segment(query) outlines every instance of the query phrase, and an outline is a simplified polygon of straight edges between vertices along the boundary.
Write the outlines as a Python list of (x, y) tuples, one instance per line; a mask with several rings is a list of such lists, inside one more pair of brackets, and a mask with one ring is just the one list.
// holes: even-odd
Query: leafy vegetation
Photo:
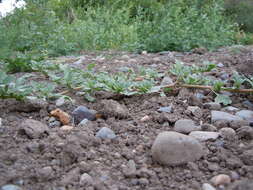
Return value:
[[(99, 50), (112, 49), (134, 51), (140, 51), (145, 50), (154, 52), (166, 50), (188, 51), (194, 48), (200, 47), (204, 47), (208, 49), (213, 49), (217, 47), (229, 45), (238, 42), (238, 36), (236, 36), (238, 29), (229, 18), (224, 16), (222, 1), (211, 0), (203, 6), (199, 0), (190, 1), (186, 0), (157, 1), (153, 0), (129, 1), (123, 0), (93, 1), (47, 0), (43, 1), (39, 0), (27, 0), (27, 4), (25, 9), (16, 9), (14, 13), (5, 17), (0, 19), (0, 59), (3, 59), (13, 64), (13, 61), (20, 62), (20, 52), (31, 59), (34, 54), (42, 57), (64, 55), (83, 50)], [(17, 63), (22, 67), (23, 63)], [(72, 18), (71, 22), (68, 17)]]

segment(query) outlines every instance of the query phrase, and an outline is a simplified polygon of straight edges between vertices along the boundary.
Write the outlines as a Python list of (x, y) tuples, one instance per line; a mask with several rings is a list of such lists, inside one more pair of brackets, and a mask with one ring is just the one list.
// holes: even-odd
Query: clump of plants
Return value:
[[(252, 77), (248, 78), (235, 72), (234, 73), (232, 77), (232, 81), (227, 81), (215, 80), (204, 75), (203, 74), (204, 72), (208, 72), (215, 68), (216, 65), (208, 62), (204, 63), (202, 67), (196, 66), (188, 66), (183, 63), (179, 61), (177, 61), (172, 67), (170, 71), (170, 73), (171, 73), (177, 77), (177, 83), (170, 87), (178, 86), (181, 87), (192, 88), (209, 89), (216, 95), (215, 100), (215, 101), (219, 103), (223, 103), (225, 105), (231, 104), (232, 102), (229, 96), (222, 94), (219, 93), (222, 91), (237, 92), (246, 93), (253, 93), (253, 84)], [(248, 89), (244, 89), (243, 85), (249, 86), (248, 87)]]

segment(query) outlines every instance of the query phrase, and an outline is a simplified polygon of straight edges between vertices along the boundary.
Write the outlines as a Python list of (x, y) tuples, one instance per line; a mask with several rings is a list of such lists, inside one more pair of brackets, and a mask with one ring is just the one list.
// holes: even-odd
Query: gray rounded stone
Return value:
[(152, 146), (151, 153), (152, 151), (152, 157), (154, 161), (164, 165), (175, 166), (175, 165), (179, 165), (198, 160), (200, 158), (204, 155), (204, 151), (202, 145), (195, 139), (186, 135), (181, 134), (176, 132), (161, 132), (156, 138)]
[(74, 120), (75, 124), (79, 124), (83, 119), (94, 120), (96, 119), (96, 115), (93, 111), (88, 109), (87, 107), (83, 106), (78, 106), (72, 113)]
[(97, 131), (96, 137), (104, 139), (112, 139), (116, 138), (116, 136), (114, 132), (110, 129), (106, 127), (101, 128), (98, 132)]
[(202, 129), (201, 128), (200, 126), (196, 126), (193, 120), (187, 119), (181, 119), (177, 121), (176, 122), (174, 127), (174, 131), (181, 133), (188, 134), (193, 131), (197, 131)]
[(221, 129), (220, 128), (219, 132), (224, 139), (229, 140), (234, 140), (236, 135), (236, 134), (235, 130), (231, 128), (226, 127)]
[(237, 111), (236, 116), (238, 116), (245, 120), (249, 121), (253, 121), (253, 111), (249, 110), (242, 110), (238, 112)]
[(79, 185), (80, 184), (82, 186), (92, 186), (94, 183), (93, 179), (89, 174), (85, 173), (83, 173), (80, 177)]

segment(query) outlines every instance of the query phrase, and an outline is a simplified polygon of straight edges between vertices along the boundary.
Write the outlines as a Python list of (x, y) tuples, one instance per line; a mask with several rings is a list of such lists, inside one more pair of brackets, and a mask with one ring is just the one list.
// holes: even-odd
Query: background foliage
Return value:
[(194, 48), (203, 47), (211, 50), (221, 46), (225, 46), (241, 42), (248, 43), (252, 39), (247, 35), (238, 35), (239, 28), (232, 19), (233, 17), (240, 24), (242, 29), (252, 31), (252, 23), (247, 14), (251, 11), (242, 11), (246, 8), (252, 10), (252, 0), (247, 0), (242, 2), (235, 0), (226, 0), (224, 5), (224, 0), (130, 0), (77, 0), (73, 1), (69, 0), (26, 0), (27, 4), (25, 9), (16, 9), (14, 13), (5, 17), (0, 19), (0, 59), (8, 62), (15, 61), (16, 57), (21, 53), (28, 57), (36, 57), (36, 59), (42, 59), (47, 56), (65, 55), (82, 50), (101, 50), (112, 49), (134, 51), (140, 51), (145, 50), (153, 52), (166, 50), (189, 51)]

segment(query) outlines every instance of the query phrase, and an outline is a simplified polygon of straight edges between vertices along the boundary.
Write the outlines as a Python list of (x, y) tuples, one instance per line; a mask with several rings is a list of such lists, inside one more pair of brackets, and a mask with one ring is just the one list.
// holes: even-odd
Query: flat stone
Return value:
[(219, 133), (218, 132), (214, 132), (200, 131), (193, 131), (188, 135), (196, 139), (201, 142), (209, 140), (215, 140), (219, 137)]
[(104, 139), (115, 139), (116, 137), (115, 133), (110, 129), (106, 127), (101, 128), (98, 132), (97, 131), (96, 137)]
[(48, 126), (44, 124), (39, 121), (38, 121), (31, 119), (27, 119), (25, 120), (21, 123), (19, 127), (21, 132), (23, 133), (23, 132), (30, 138), (34, 139), (42, 137), (44, 134), (48, 132)]
[(72, 113), (74, 120), (75, 124), (79, 124), (83, 119), (87, 119), (92, 121), (96, 119), (96, 114), (92, 111), (86, 107), (84, 106), (78, 106)]
[(3, 186), (2, 185), (1, 190), (22, 190), (22, 188), (16, 185), (8, 184)]
[(234, 121), (239, 121), (244, 120), (241, 117), (230, 114), (225, 112), (219, 111), (211, 111), (211, 118), (212, 122), (221, 121), (225, 121), (229, 122)]
[(242, 110), (238, 112), (235, 114), (235, 115), (240, 117), (245, 120), (249, 121), (253, 121), (253, 111), (249, 110)]
[(226, 106), (228, 107), (225, 107), (221, 110), (226, 111), (239, 111), (239, 109), (235, 107), (231, 106)]
[(220, 110), (221, 109), (221, 105), (219, 103), (213, 102), (209, 102), (204, 104), (204, 108), (212, 110)]
[(172, 106), (167, 106), (165, 107), (160, 107), (158, 110), (158, 112), (161, 112), (172, 113)]
[(200, 126), (196, 126), (193, 120), (187, 119), (181, 119), (177, 121), (176, 122), (174, 127), (174, 131), (181, 133), (188, 134), (193, 131), (197, 131), (202, 129), (201, 128)]
[(204, 155), (204, 151), (202, 145), (195, 139), (189, 136), (185, 135), (175, 132), (161, 132), (156, 138), (152, 146), (151, 153), (152, 151), (152, 157), (154, 161), (164, 165), (167, 165), (172, 166), (184, 164), (186, 163), (195, 161), (199, 159)]

